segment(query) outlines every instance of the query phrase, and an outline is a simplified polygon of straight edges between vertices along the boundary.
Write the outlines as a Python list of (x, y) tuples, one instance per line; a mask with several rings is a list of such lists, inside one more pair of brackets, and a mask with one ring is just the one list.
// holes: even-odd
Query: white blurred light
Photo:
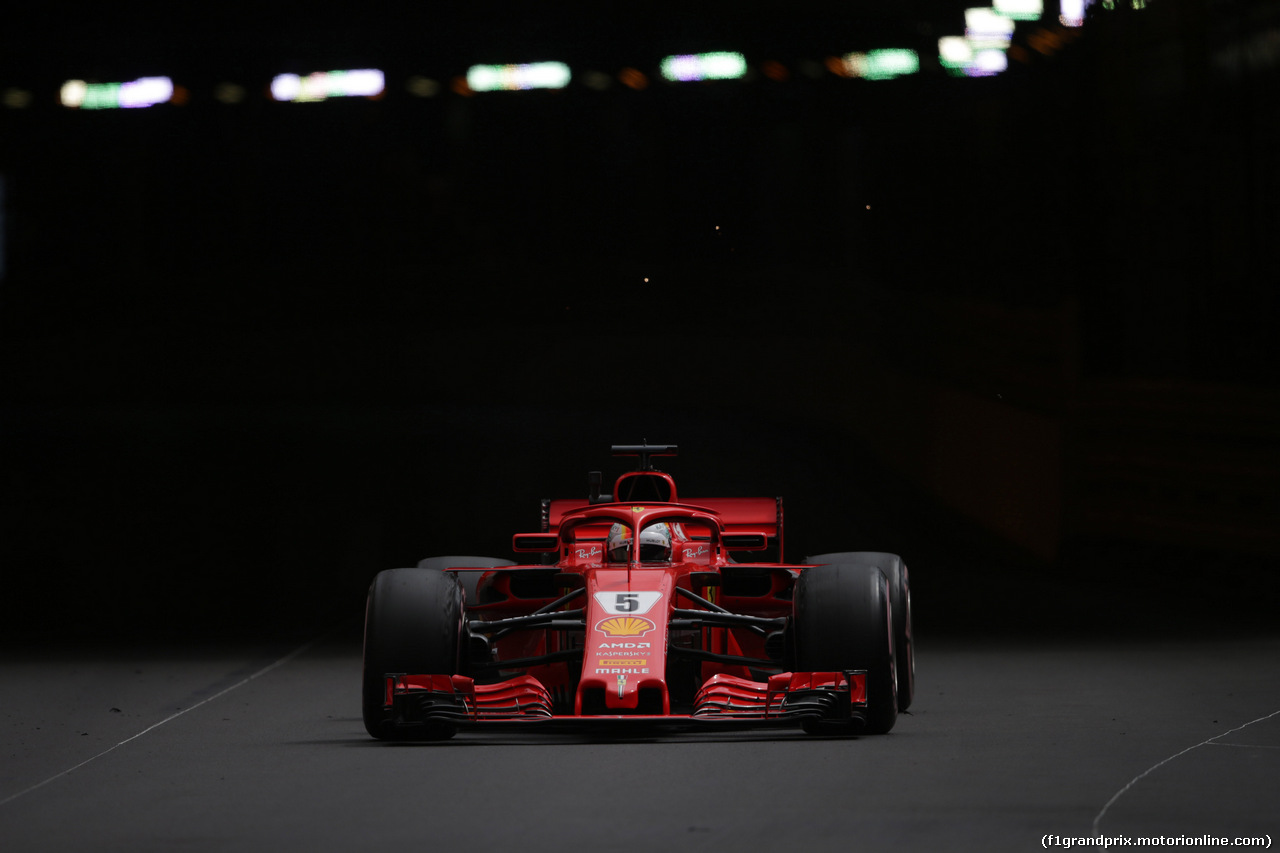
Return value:
[(1004, 49), (986, 47), (967, 38), (952, 36), (939, 39), (939, 63), (952, 74), (973, 77), (993, 76), (1007, 70), (1008, 59)]
[(281, 74), (273, 78), (270, 87), (270, 91), (273, 99), (279, 101), (293, 101), (301, 91), (301, 79), (298, 75), (290, 74)]
[(967, 9), (965, 13), (966, 29), (965, 35), (977, 49), (988, 48), (1007, 48), (1010, 44), (1015, 25), (1013, 21), (988, 7)]
[(370, 97), (378, 95), (384, 91), (385, 79), (382, 71), (375, 69), (362, 69), (344, 72), (341, 77), (342, 91), (337, 94), (348, 96), (359, 96)]
[(969, 71), (969, 76), (993, 76), (1007, 70), (1008, 64), (1007, 55), (1003, 50), (987, 49), (976, 53)]
[(743, 77), (746, 72), (745, 58), (741, 53), (731, 52), (713, 52), (711, 53), (667, 56), (663, 59), (660, 66), (662, 76), (669, 81), (680, 82), (703, 80), (713, 80), (736, 79)]
[(1083, 25), (1085, 12), (1090, 3), (1086, 0), (1060, 0), (1060, 14), (1059, 21), (1065, 26), (1078, 27)]
[(64, 107), (77, 108), (83, 105), (87, 94), (88, 88), (84, 80), (68, 80), (62, 86), (60, 92), (60, 101)]
[(386, 86), (383, 71), (376, 69), (359, 69), (345, 71), (315, 72), (304, 77), (294, 74), (281, 74), (273, 78), (270, 89), (273, 97), (276, 101), (310, 102), (322, 101), (330, 97), (372, 97), (381, 94)]
[(123, 108), (145, 108), (156, 104), (168, 102), (173, 96), (174, 87), (171, 79), (166, 77), (151, 77), (121, 84), (118, 96), (119, 106)]
[(966, 38), (958, 36), (941, 37), (938, 42), (940, 60), (947, 66), (960, 66), (970, 64), (973, 59), (973, 51), (972, 46)]
[(537, 63), (505, 65), (476, 65), (467, 70), (466, 80), (468, 87), (477, 92), (540, 89), (562, 89), (569, 83), (572, 76), (568, 66), (560, 62), (541, 62)]

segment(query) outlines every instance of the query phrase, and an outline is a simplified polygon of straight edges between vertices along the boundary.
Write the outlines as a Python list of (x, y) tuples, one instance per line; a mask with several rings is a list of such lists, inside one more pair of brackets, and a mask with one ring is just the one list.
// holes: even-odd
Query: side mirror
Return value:
[(735, 551), (751, 551), (764, 550), (768, 548), (767, 537), (764, 533), (735, 533), (722, 535), (721, 539), (724, 549)]
[(537, 534), (516, 534), (513, 538), (513, 550), (518, 553), (554, 553), (559, 551), (559, 538), (558, 534), (539, 533)]

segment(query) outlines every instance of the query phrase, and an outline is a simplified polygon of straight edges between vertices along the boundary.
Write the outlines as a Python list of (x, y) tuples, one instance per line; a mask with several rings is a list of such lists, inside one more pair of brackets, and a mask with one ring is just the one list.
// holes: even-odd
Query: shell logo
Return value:
[(598, 622), (595, 629), (602, 632), (611, 637), (624, 637), (641, 636), (657, 627), (654, 622), (642, 617), (632, 616), (615, 616)]

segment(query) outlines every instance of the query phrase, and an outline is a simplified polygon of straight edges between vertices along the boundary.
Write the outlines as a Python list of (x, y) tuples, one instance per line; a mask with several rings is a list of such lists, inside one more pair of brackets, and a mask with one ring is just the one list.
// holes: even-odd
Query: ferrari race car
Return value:
[(588, 498), (542, 500), (540, 531), (513, 536), (513, 549), (523, 562), (477, 557), (431, 557), (414, 567), (381, 571), (371, 585), (366, 604), (362, 697), (364, 725), (371, 736), (389, 740), (439, 740), (471, 727), (637, 724), (682, 726), (791, 725), (816, 734), (876, 734), (888, 732), (913, 700), (914, 669), (908, 571), (898, 555), (875, 552), (828, 553), (791, 564), (784, 561), (782, 498), (678, 498), (675, 480), (652, 466), (654, 457), (674, 456), (675, 445), (614, 445), (614, 455), (639, 458), (637, 468), (618, 476), (611, 495), (602, 493), (600, 472), (590, 473)]

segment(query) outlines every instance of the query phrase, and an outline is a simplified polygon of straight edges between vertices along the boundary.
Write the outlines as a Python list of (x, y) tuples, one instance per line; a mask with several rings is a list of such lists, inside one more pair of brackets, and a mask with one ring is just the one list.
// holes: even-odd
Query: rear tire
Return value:
[(890, 615), (890, 597), (887, 578), (874, 566), (849, 563), (826, 565), (805, 569), (797, 580), (793, 604), (793, 621), (797, 671), (828, 671), (867, 670), (867, 719), (865, 725), (843, 720), (811, 720), (804, 724), (805, 731), (814, 734), (883, 734), (893, 728), (898, 711), (894, 649)]
[(914, 696), (915, 669), (910, 586), (907, 566), (898, 555), (884, 552), (837, 552), (808, 557), (803, 561), (807, 564), (846, 564), (875, 566), (884, 574), (888, 582), (894, 630), (894, 642), (897, 667), (897, 682), (898, 712), (905, 712), (910, 706)]
[(390, 674), (458, 674), (460, 664), (460, 641), (463, 626), (464, 598), (462, 587), (453, 575), (420, 567), (380, 571), (371, 585), (366, 606), (363, 665), (362, 706), (365, 728), (371, 736), (381, 739), (437, 739), (451, 737), (457, 729), (447, 724), (398, 727), (385, 703), (385, 675)]

